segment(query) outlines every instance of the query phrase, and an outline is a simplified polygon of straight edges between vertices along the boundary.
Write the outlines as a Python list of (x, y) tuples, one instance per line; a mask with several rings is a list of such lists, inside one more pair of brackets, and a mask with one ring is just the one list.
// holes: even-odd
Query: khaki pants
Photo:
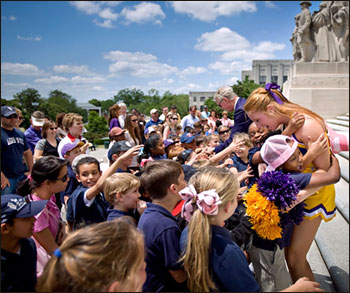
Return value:
[(276, 245), (275, 251), (271, 251), (263, 249), (258, 248), (252, 245), (248, 252), (249, 256), (254, 268), (256, 279), (260, 286), (263, 292), (276, 292), (285, 289), (290, 286), (292, 282), (286, 263), (283, 249), (281, 249)]

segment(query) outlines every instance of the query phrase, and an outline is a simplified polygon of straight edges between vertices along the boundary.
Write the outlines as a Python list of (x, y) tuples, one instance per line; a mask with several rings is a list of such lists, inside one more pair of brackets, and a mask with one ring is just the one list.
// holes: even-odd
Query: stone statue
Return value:
[(336, 9), (333, 14), (332, 21), (333, 26), (336, 39), (336, 43), (339, 50), (339, 61), (349, 61), (349, 1), (335, 1), (338, 2), (342, 2), (341, 5), (334, 5)]
[(314, 54), (314, 44), (312, 40), (311, 39), (311, 34), (310, 30), (312, 18), (311, 20), (311, 14), (308, 7), (312, 5), (310, 1), (301, 1), (300, 3), (302, 11), (301, 11), (298, 23), (298, 28), (297, 43), (299, 46), (301, 54), (301, 58), (300, 58), (299, 62), (309, 62), (311, 61)]
[(291, 37), (290, 40), (292, 44), (293, 50), (293, 59), (298, 62), (299, 61), (301, 60), (301, 53), (299, 45), (297, 41), (298, 39), (298, 32), (299, 28), (298, 23), (299, 25), (300, 14), (299, 14), (295, 16), (295, 27)]
[(315, 38), (316, 48), (316, 52), (312, 62), (333, 62), (337, 61), (339, 54), (337, 54), (338, 49), (336, 45), (336, 41), (335, 36), (332, 29), (331, 20), (331, 8), (324, 0), (319, 6), (320, 10), (312, 15), (312, 26)]

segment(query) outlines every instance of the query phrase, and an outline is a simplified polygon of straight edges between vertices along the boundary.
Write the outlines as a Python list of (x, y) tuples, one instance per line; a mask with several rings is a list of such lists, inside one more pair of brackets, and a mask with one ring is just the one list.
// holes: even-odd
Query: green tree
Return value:
[(262, 85), (256, 84), (253, 80), (249, 80), (248, 76), (246, 76), (246, 78), (242, 81), (237, 81), (237, 84), (236, 84), (232, 86), (233, 90), (239, 97), (246, 98), (257, 88), (261, 86)]
[(108, 128), (106, 119), (102, 116), (99, 116), (97, 112), (93, 111), (90, 111), (88, 118), (88, 123), (86, 127), (88, 131), (87, 135), (83, 135), (87, 138), (91, 136), (92, 133), (96, 136), (93, 138), (108, 136)]
[(19, 103), (20, 107), (20, 109), (30, 115), (35, 111), (38, 110), (39, 105), (43, 102), (43, 99), (37, 90), (33, 88), (28, 88), (25, 90), (20, 91), (22, 92), (14, 94), (14, 99)]
[[(210, 112), (211, 110), (215, 110), (218, 116), (221, 117), (222, 117), (222, 115), (223, 109), (219, 106), (217, 104), (213, 99), (208, 99), (203, 103), (208, 106), (208, 111)], [(228, 115), (231, 119), (232, 117), (230, 116), (234, 115), (232, 113), (228, 113)]]
[(128, 89), (123, 89), (118, 92), (113, 98), (115, 103), (124, 102), (127, 106), (128, 107), (133, 104), (139, 104), (144, 102), (144, 92), (139, 89), (130, 89), (126, 88)]

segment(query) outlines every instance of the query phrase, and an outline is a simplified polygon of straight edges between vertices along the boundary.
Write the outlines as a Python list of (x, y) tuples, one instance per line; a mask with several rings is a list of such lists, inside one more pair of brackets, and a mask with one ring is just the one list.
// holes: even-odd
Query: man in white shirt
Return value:
[(197, 106), (191, 106), (189, 109), (189, 114), (182, 118), (184, 119), (181, 120), (181, 124), (183, 131), (184, 131), (187, 126), (189, 126), (193, 128), (193, 124), (198, 121), (199, 121), (199, 119), (196, 115), (197, 108), (195, 107)]

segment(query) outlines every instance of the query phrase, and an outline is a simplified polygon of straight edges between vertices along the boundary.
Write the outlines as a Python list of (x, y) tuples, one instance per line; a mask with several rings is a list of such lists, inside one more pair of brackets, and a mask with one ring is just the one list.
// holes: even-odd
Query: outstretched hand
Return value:
[(121, 160), (126, 160), (130, 159), (135, 156), (138, 155), (138, 154), (140, 150), (143, 146), (144, 145), (137, 145), (135, 146), (134, 146), (127, 151), (118, 158)]

